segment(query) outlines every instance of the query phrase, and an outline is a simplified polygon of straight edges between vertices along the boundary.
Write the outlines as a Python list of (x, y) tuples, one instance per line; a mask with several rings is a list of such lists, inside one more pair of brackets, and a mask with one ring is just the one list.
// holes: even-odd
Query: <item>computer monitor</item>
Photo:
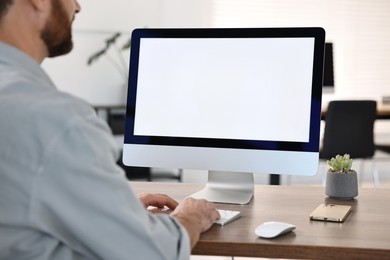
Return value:
[(254, 186), (253, 173), (302, 175), (309, 176), (315, 175), (318, 169), (321, 98), (325, 31), (321, 28), (235, 28), (209, 29), (137, 29), (132, 32), (126, 123), (123, 152), (124, 165), (135, 166), (209, 170), (208, 182), (203, 190), (190, 196), (225, 203), (246, 204), (252, 199)]

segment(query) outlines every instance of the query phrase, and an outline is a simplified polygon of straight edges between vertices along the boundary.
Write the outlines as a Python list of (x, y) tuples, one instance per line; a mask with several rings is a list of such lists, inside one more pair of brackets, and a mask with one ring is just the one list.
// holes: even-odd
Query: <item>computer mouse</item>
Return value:
[(273, 222), (266, 222), (258, 226), (255, 230), (255, 234), (260, 237), (265, 238), (273, 238), (278, 236), (289, 232), (297, 228), (293, 225), (288, 223), (281, 222), (277, 222), (271, 221)]

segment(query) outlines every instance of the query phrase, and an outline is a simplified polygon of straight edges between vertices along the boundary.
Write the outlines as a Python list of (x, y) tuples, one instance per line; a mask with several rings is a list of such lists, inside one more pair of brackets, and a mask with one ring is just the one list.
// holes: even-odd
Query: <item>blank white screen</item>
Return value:
[(203, 39), (185, 38), (143, 38), (140, 43), (140, 51), (134, 135), (190, 137), (228, 139), (309, 142), (310, 109), (314, 46), (314, 38), (242, 38), (238, 39), (212, 38)]

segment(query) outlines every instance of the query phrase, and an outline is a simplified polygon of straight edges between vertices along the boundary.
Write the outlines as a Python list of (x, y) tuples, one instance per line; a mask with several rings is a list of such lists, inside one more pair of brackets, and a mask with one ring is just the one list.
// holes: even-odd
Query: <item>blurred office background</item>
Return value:
[[(76, 16), (74, 27), (74, 49), (72, 53), (63, 57), (45, 61), (43, 65), (59, 88), (63, 91), (71, 93), (86, 100), (94, 106), (111, 106), (124, 105), (126, 98), (126, 83), (123, 75), (128, 67), (129, 51), (118, 51), (114, 48), (106, 55), (90, 66), (86, 65), (88, 58), (97, 51), (104, 47), (105, 40), (118, 31), (123, 35), (117, 40), (119, 48), (130, 38), (132, 29), (140, 27), (302, 27), (320, 26), (326, 30), (326, 41), (333, 43), (334, 81), (334, 88), (323, 93), (323, 101), (327, 102), (334, 99), (373, 99), (381, 103), (384, 96), (390, 96), (390, 15), (390, 1), (386, 0), (260, 0), (115, 0), (108, 1), (100, 0), (89, 1), (79, 0), (83, 10)], [(378, 120), (375, 124), (375, 141), (390, 144), (390, 120)], [(282, 177), (282, 183), (297, 184), (305, 183), (321, 184), (321, 175), (315, 177), (293, 178)], [(184, 170), (183, 181), (205, 182), (206, 178), (204, 172)], [(377, 161), (378, 171), (390, 179), (390, 160)], [(268, 183), (267, 175), (255, 175), (257, 183)], [(364, 164), (369, 172), (370, 161)], [(371, 185), (369, 179), (366, 185)]]

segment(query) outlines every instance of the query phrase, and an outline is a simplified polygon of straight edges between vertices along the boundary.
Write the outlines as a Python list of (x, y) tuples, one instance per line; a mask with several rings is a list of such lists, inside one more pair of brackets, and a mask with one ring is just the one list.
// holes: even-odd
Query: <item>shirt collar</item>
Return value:
[(0, 41), (0, 66), (14, 67), (15, 68), (21, 69), (35, 78), (39, 78), (49, 85), (54, 86), (54, 85), (49, 77), (42, 68), (39, 63), (38, 63), (31, 57), (25, 53), (18, 49), (10, 45)]

